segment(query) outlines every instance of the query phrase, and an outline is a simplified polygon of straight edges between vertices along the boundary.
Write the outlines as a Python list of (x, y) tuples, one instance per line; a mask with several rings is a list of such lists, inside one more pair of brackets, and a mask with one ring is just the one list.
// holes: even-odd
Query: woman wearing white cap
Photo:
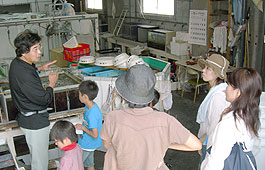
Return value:
[(208, 59), (204, 60), (202, 59), (198, 61), (199, 65), (203, 68), (202, 75), (203, 80), (209, 83), (211, 89), (201, 104), (198, 111), (197, 116), (196, 122), (200, 124), (200, 128), (199, 131), (198, 136), (203, 144), (202, 151), (198, 153), (201, 155), (201, 163), (205, 157), (206, 148), (208, 136), (213, 132), (218, 122), (219, 122), (221, 113), (231, 104), (226, 101), (225, 88), (226, 90), (227, 84), (223, 81), (225, 81), (227, 77), (226, 73), (229, 65), (229, 61), (222, 56), (218, 54), (212, 54)]

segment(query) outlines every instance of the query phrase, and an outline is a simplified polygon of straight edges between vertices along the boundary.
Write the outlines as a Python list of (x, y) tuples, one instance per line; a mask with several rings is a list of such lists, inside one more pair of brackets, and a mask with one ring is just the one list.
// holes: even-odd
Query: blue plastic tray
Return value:
[(118, 70), (107, 68), (95, 66), (96, 67), (92, 67), (81, 69), (81, 73), (86, 76), (90, 76), (103, 77), (118, 77), (120, 75), (125, 73), (127, 71)]
[(112, 70), (110, 68), (106, 68), (97, 66), (93, 66), (91, 67), (83, 68), (82, 67), (81, 72), (88, 73), (101, 72), (101, 71)]

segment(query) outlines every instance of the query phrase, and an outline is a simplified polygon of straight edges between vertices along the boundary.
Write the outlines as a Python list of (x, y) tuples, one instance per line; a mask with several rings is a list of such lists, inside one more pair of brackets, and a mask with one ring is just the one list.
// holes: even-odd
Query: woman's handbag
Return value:
[[(244, 143), (240, 143), (236, 142), (232, 148), (230, 155), (226, 158), (224, 162), (224, 166), (223, 170), (257, 170), (256, 162), (253, 153), (250, 151), (243, 151), (247, 149), (246, 148)], [(210, 155), (212, 146), (207, 149), (207, 153), (208, 152)]]

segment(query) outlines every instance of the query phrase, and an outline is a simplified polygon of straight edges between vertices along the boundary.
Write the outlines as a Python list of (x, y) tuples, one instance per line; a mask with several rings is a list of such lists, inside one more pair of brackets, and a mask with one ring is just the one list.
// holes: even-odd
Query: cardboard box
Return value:
[(60, 48), (55, 48), (50, 50), (51, 60), (54, 61), (52, 60), (57, 60), (57, 62), (55, 64), (59, 67), (66, 67), (68, 66), (68, 62), (65, 60), (64, 59), (63, 47), (58, 47)]

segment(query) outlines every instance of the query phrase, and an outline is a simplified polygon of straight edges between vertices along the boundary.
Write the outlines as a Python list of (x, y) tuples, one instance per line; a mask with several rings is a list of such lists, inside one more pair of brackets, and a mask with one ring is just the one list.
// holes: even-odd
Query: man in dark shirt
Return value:
[(14, 40), (14, 44), (16, 48), (16, 53), (17, 57), (10, 63), (9, 78), (12, 100), (15, 106), (19, 110), (16, 119), (21, 129), (25, 135), (32, 159), (31, 164), (31, 170), (48, 170), (48, 152), (50, 124), (49, 119), (49, 114), (47, 110), (48, 105), (52, 102), (53, 96), (53, 89), (58, 79), (58, 72), (51, 72), (49, 75), (49, 85), (45, 90), (43, 87), (39, 75), (39, 71), (46, 70), (50, 70), (49, 66), (57, 61), (55, 61), (45, 64), (37, 68), (34, 63), (39, 62), (41, 55), (40, 36), (27, 30), (18, 35)]

